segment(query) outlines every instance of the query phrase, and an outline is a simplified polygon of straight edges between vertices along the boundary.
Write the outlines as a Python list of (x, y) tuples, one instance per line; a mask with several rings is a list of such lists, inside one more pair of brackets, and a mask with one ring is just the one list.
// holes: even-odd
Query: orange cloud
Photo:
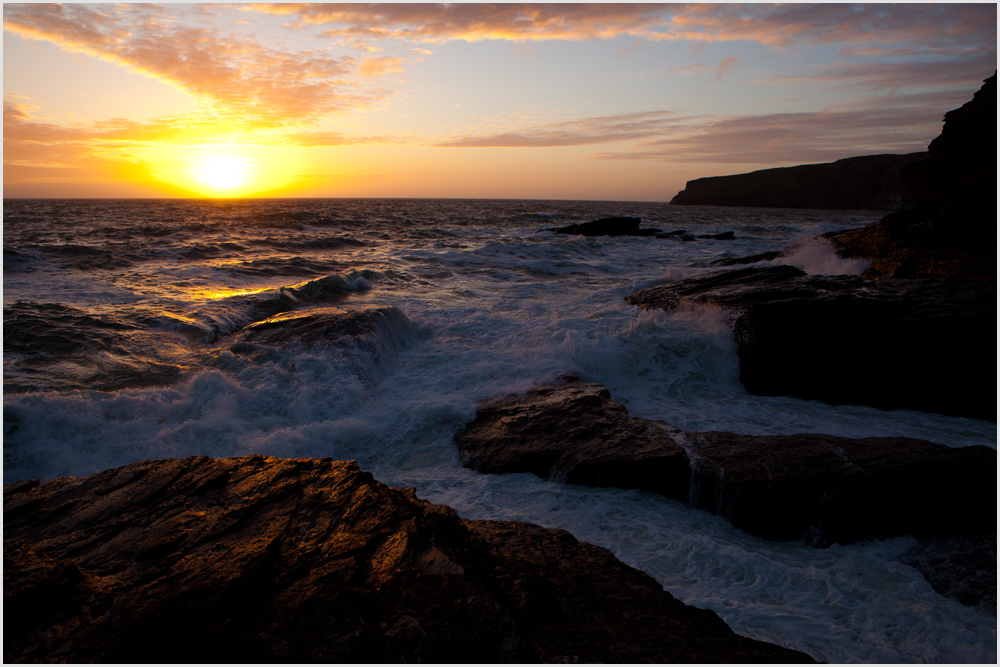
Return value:
[(402, 64), (406, 60), (402, 58), (384, 57), (371, 57), (364, 60), (361, 64), (358, 70), (360, 74), (368, 76), (376, 76), (385, 73), (403, 72)]
[(649, 4), (408, 4), (338, 4), (265, 3), (244, 6), (248, 10), (296, 16), (300, 25), (340, 24), (350, 30), (380, 31), (381, 36), (438, 43), (450, 40), (477, 41), (487, 39), (530, 40), (578, 40), (628, 35), (656, 40), (734, 41), (747, 40), (780, 47), (801, 43), (894, 43), (911, 42), (926, 47), (984, 45), (996, 44), (996, 6), (991, 4), (882, 5), (830, 4), (806, 5), (689, 4), (673, 5)]
[(4, 5), (4, 29), (27, 38), (51, 42), (66, 50), (84, 53), (161, 80), (186, 92), (201, 102), (206, 112), (250, 126), (311, 122), (331, 112), (369, 103), (371, 96), (347, 93), (352, 84), (342, 79), (356, 68), (354, 58), (333, 58), (320, 51), (287, 52), (265, 47), (250, 37), (224, 36), (214, 30), (176, 26), (165, 8), (130, 5), (99, 5), (101, 12), (82, 5)]

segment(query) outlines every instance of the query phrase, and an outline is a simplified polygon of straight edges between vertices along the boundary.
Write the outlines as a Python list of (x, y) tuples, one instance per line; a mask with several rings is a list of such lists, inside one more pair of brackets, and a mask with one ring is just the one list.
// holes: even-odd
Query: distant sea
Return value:
[[(713, 262), (803, 243), (785, 262), (813, 273), (857, 273), (864, 267), (838, 259), (816, 234), (872, 223), (878, 212), (689, 207), (652, 203), (550, 201), (272, 199), (264, 200), (4, 200), (3, 213), (4, 481), (84, 475), (140, 460), (195, 455), (221, 457), (248, 454), (354, 460), (389, 486), (416, 486), (418, 497), (452, 506), (465, 518), (519, 520), (568, 530), (579, 539), (606, 547), (622, 560), (653, 575), (669, 592), (689, 604), (714, 610), (740, 634), (804, 651), (822, 662), (996, 662), (996, 616), (942, 597), (898, 557), (916, 544), (910, 537), (825, 549), (751, 538), (722, 519), (646, 492), (566, 486), (529, 475), (484, 475), (462, 468), (451, 436), (475, 415), (477, 401), (520, 391), (568, 372), (602, 384), (637, 418), (660, 419), (686, 430), (727, 430), (754, 435), (817, 432), (849, 437), (908, 436), (958, 447), (981, 443), (996, 448), (996, 423), (907, 411), (891, 411), (747, 394), (738, 382), (738, 360), (727, 313), (709, 307), (672, 313), (644, 312), (622, 300), (639, 289), (719, 269)], [(367, 339), (309, 348), (293, 340), (271, 346), (231, 346), (232, 333), (273, 311), (277, 304), (296, 309), (330, 306), (394, 306), (402, 315)], [(618, 215), (642, 217), (644, 226), (699, 235), (735, 232), (735, 240), (567, 236), (540, 229)]]

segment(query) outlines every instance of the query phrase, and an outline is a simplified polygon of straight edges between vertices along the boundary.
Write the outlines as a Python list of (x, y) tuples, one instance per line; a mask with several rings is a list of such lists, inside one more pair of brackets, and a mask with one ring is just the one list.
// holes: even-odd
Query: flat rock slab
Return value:
[(808, 655), (736, 635), (712, 612), (686, 606), (667, 593), (650, 576), (624, 565), (605, 549), (580, 542), (567, 533), (522, 523), (460, 520), (452, 509), (417, 499), (413, 490), (388, 488), (350, 462), (253, 456), (218, 460), (203, 457), (142, 462), (86, 477), (12, 483), (4, 487), (4, 662), (204, 663), (407, 662), (810, 662)]
[(995, 485), (996, 451), (983, 446), (954, 448), (910, 438), (877, 438), (851, 439), (819, 434), (779, 436), (748, 436), (725, 432), (683, 432), (664, 422), (632, 418), (601, 384), (572, 382), (550, 385), (481, 405), (474, 421), (454, 436), (464, 465), (482, 472), (525, 472), (577, 484), (650, 490), (720, 515), (751, 534), (778, 540), (802, 540), (819, 546), (909, 534), (925, 536), (960, 523), (996, 522)]
[(837, 404), (862, 404), (884, 409), (912, 409), (995, 421), (996, 284), (992, 283), (960, 283), (921, 279), (865, 280), (857, 276), (815, 276), (788, 265), (732, 270), (651, 287), (628, 296), (625, 301), (646, 309), (672, 310), (686, 306), (711, 305), (734, 313), (733, 327), (740, 360), (740, 380), (747, 391), (759, 395), (785, 395)]

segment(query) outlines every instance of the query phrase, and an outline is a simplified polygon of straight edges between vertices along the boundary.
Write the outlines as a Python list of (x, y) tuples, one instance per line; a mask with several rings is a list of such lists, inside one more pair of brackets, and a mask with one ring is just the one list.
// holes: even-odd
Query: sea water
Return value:
[[(996, 611), (966, 607), (939, 595), (899, 557), (917, 543), (910, 537), (822, 549), (752, 538), (715, 516), (647, 492), (569, 486), (527, 475), (484, 475), (461, 467), (452, 436), (475, 415), (477, 402), (522, 391), (570, 372), (606, 386), (634, 417), (661, 419), (685, 430), (725, 430), (754, 435), (818, 432), (847, 437), (907, 436), (958, 447), (979, 444), (996, 447), (996, 423), (901, 410), (892, 411), (748, 394), (741, 388), (730, 313), (709, 307), (650, 313), (625, 303), (624, 297), (642, 288), (721, 269), (716, 261), (797, 246), (788, 256), (772, 260), (819, 274), (861, 273), (865, 264), (839, 259), (817, 235), (874, 222), (877, 212), (667, 206), (659, 203), (445, 200), (5, 200), (4, 205), (4, 481), (84, 475), (139, 460), (194, 455), (221, 457), (248, 454), (353, 459), (389, 486), (415, 486), (419, 497), (454, 507), (463, 518), (519, 520), (566, 530), (650, 574), (679, 600), (717, 612), (737, 633), (800, 650), (828, 662), (996, 662)], [(292, 340), (245, 355), (232, 352), (228, 337), (280, 303), (298, 308), (394, 306), (401, 315), (361, 341), (306, 347)], [(695, 238), (587, 237), (554, 234), (548, 228), (612, 216), (641, 216), (644, 227), (686, 231)], [(734, 231), (734, 241), (696, 237)]]

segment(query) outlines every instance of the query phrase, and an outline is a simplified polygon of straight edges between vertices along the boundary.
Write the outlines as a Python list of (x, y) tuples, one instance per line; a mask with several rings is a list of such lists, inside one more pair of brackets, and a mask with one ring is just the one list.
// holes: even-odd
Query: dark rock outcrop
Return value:
[(686, 304), (717, 306), (731, 311), (740, 364), (740, 381), (749, 392), (760, 395), (786, 395), (838, 404), (863, 404), (885, 409), (910, 409), (991, 420), (996, 420), (995, 368), (996, 298), (995, 283), (958, 284), (953, 282), (895, 279), (887, 281), (868, 281), (856, 276), (811, 276), (789, 265), (727, 271), (648, 288), (626, 297), (627, 302), (649, 309), (673, 310)]
[(683, 432), (663, 422), (635, 419), (600, 384), (571, 382), (561, 385), (549, 385), (480, 406), (476, 419), (454, 436), (464, 465), (485, 472), (528, 472), (577, 484), (646, 489), (720, 515), (750, 533), (777, 540), (803, 540), (820, 546), (908, 534), (927, 536), (962, 523), (996, 525), (995, 487), (996, 451), (982, 446), (954, 448), (910, 438), (875, 438), (853, 439), (817, 434), (778, 436), (748, 436), (725, 432)]
[(556, 233), (589, 236), (651, 236), (662, 230), (654, 228), (640, 228), (641, 218), (635, 217), (612, 217), (589, 222), (570, 225), (558, 228), (554, 228), (547, 230)]
[(927, 153), (913, 153), (904, 155), (877, 155), (847, 158), (830, 163), (816, 164), (761, 170), (744, 174), (702, 178), (686, 182), (686, 187), (669, 202), (678, 205), (706, 205), (791, 208), (875, 210), (900, 210), (912, 206), (913, 199), (901, 175), (905, 167), (926, 157)]
[(86, 477), (12, 483), (4, 487), (4, 662), (234, 663), (297, 662), (809, 662), (807, 655), (735, 635), (713, 612), (689, 607), (670, 596), (650, 577), (617, 561), (608, 550), (576, 541), (569, 533), (521, 523), (460, 520), (452, 509), (417, 499), (412, 489), (387, 488), (349, 462), (253, 456), (221, 460), (199, 457), (138, 463)]
[(229, 341), (233, 344), (247, 343), (278, 346), (293, 342), (309, 347), (347, 342), (367, 341), (371, 345), (376, 345), (379, 338), (383, 339), (383, 344), (408, 332), (413, 326), (404, 313), (395, 306), (343, 308), (332, 306), (288, 311), (248, 325), (235, 333)]
[(866, 227), (832, 236), (842, 256), (869, 259), (872, 265), (863, 276), (874, 279), (890, 277), (923, 277), (948, 280), (996, 281), (996, 149), (997, 89), (995, 74), (988, 79), (970, 102), (946, 114), (943, 131), (929, 146), (930, 158), (910, 165), (902, 174), (914, 196), (916, 208), (889, 216)]

